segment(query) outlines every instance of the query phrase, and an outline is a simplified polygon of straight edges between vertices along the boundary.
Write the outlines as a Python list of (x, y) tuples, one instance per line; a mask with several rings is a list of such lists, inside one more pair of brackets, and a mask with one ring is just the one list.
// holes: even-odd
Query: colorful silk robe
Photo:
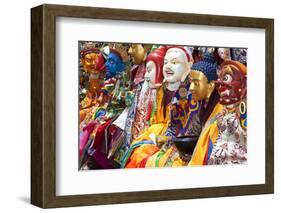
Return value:
[[(170, 142), (169, 138), (184, 134), (188, 132), (192, 135), (198, 135), (201, 129), (199, 127), (197, 132), (192, 134), (191, 125), (196, 126), (195, 121), (196, 120), (198, 125), (198, 112), (200, 108), (199, 102), (195, 102), (191, 99), (191, 95), (188, 91), (189, 83), (185, 82), (173, 96), (171, 102), (167, 106), (163, 105), (164, 91), (162, 88), (158, 91), (157, 98), (157, 110), (152, 122), (155, 123), (151, 126), (132, 143), (133, 145), (130, 149), (126, 157), (122, 166), (126, 166), (127, 168), (144, 167), (171, 166), (179, 166), (185, 164), (179, 157), (179, 154), (174, 146)], [(157, 137), (162, 136), (167, 137), (165, 144), (160, 148), (156, 141)]]
[[(174, 144), (172, 143), (171, 138), (173, 137), (189, 135), (190, 136), (195, 136), (200, 134), (201, 130), (201, 126), (199, 118), (199, 111), (201, 107), (201, 102), (197, 102), (193, 101), (190, 93), (187, 93), (185, 97), (181, 94), (177, 93), (174, 100), (171, 105), (170, 112), (170, 117), (171, 119), (167, 130), (165, 134), (170, 137), (162, 146), (160, 150), (156, 152), (148, 158), (146, 162), (144, 166), (147, 167), (168, 167), (172, 166), (174, 167), (183, 166), (187, 165), (187, 162), (181, 158), (180, 154)], [(185, 88), (188, 89), (189, 85)]]
[(80, 165), (86, 164), (90, 157), (91, 158), (97, 157), (96, 162), (103, 162), (97, 167), (104, 168), (113, 168), (113, 166), (108, 164), (107, 159), (107, 155), (106, 151), (104, 147), (110, 144), (106, 144), (106, 137), (105, 132), (111, 123), (122, 113), (126, 106), (125, 101), (122, 97), (129, 97), (130, 95), (126, 93), (125, 87), (123, 82), (120, 76), (115, 77), (117, 78), (112, 78), (105, 81), (100, 94), (99, 100), (97, 100), (95, 105), (91, 107), (91, 111), (88, 112), (84, 119), (80, 124), (80, 142), (79, 146), (80, 160)]
[(213, 147), (214, 142), (215, 143), (218, 136), (218, 132), (215, 127), (216, 126), (215, 117), (222, 111), (223, 107), (224, 106), (219, 103), (217, 103), (207, 121), (204, 126), (197, 143), (191, 159), (188, 165), (206, 165), (211, 154), (212, 149)]
[(164, 96), (164, 89), (162, 85), (157, 91), (156, 102), (156, 108), (153, 113), (154, 115), (151, 119), (151, 123), (152, 125), (148, 128), (133, 141), (132, 142), (130, 147), (122, 160), (121, 167), (134, 168), (139, 167), (141, 161), (150, 155), (159, 150), (156, 144), (156, 136), (164, 134), (168, 126), (169, 116), (169, 107), (164, 107), (162, 103)]
[(224, 106), (218, 103), (213, 112), (206, 123), (200, 136), (195, 149), (191, 160), (188, 164), (192, 166), (196, 165), (229, 164), (243, 164), (247, 163), (247, 144), (246, 139), (247, 117), (246, 110), (243, 114), (239, 113), (239, 108), (228, 109)]
[(217, 125), (212, 127), (215, 127), (218, 132), (218, 136), (215, 144), (214, 142), (213, 148), (211, 154), (207, 163), (210, 165), (218, 164), (216, 165), (235, 164), (247, 164), (247, 144), (246, 129), (244, 125), (240, 122), (241, 118), (235, 110), (231, 111), (226, 110), (216, 116), (216, 121)]

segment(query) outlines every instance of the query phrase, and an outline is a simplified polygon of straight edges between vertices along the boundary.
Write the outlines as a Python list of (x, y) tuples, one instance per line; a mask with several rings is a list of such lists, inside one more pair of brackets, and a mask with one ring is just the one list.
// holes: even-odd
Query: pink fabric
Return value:
[(84, 127), (83, 131), (80, 136), (79, 152), (79, 156), (82, 156), (82, 154), (86, 144), (89, 139), (89, 137), (91, 133), (94, 129), (96, 125), (96, 122), (91, 122), (85, 127)]

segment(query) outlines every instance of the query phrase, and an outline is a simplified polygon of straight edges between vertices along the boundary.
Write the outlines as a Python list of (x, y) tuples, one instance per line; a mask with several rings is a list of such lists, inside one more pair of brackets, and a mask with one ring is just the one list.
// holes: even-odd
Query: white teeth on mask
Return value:
[(231, 104), (226, 107), (229, 108), (229, 109), (234, 107), (234, 104)]
[(230, 92), (229, 90), (226, 90), (220, 94), (223, 96), (225, 95), (229, 96)]
[(221, 95), (225, 95), (226, 93), (224, 90), (221, 94)]
[(230, 100), (228, 99), (226, 99), (226, 102), (230, 102)]

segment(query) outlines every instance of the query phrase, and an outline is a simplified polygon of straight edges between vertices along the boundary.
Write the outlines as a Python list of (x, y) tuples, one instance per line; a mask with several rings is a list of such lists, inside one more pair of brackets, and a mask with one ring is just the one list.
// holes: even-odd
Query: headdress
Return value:
[(163, 71), (164, 57), (166, 53), (167, 48), (164, 46), (160, 46), (160, 47), (154, 50), (148, 55), (146, 59), (146, 64), (148, 61), (152, 61), (154, 62), (156, 66), (155, 81), (155, 85), (161, 85), (163, 81)]
[(209, 82), (217, 80), (218, 76), (217, 75), (217, 68), (218, 68), (217, 64), (213, 55), (209, 53), (205, 53), (203, 58), (204, 59), (197, 62), (192, 65), (191, 70), (193, 70), (201, 72), (205, 75)]

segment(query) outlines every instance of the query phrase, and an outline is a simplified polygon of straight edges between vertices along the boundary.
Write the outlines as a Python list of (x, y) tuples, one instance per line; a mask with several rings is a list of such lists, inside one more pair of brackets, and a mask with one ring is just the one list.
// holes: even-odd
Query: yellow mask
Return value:
[(196, 101), (201, 100), (208, 100), (215, 87), (215, 83), (216, 82), (212, 81), (209, 82), (207, 78), (202, 72), (194, 70), (191, 70), (190, 74), (189, 75), (190, 87), (189, 89), (192, 94), (192, 98)]
[(135, 64), (139, 65), (143, 63), (145, 59), (146, 55), (146, 51), (144, 47), (140, 44), (135, 44), (131, 45), (131, 46), (128, 51), (128, 54), (131, 55), (134, 65)]
[(84, 59), (81, 59), (82, 65), (83, 63), (84, 70), (85, 72), (90, 73), (94, 73), (96, 70), (96, 59), (98, 58), (98, 54), (96, 53), (89, 53), (85, 55)]

